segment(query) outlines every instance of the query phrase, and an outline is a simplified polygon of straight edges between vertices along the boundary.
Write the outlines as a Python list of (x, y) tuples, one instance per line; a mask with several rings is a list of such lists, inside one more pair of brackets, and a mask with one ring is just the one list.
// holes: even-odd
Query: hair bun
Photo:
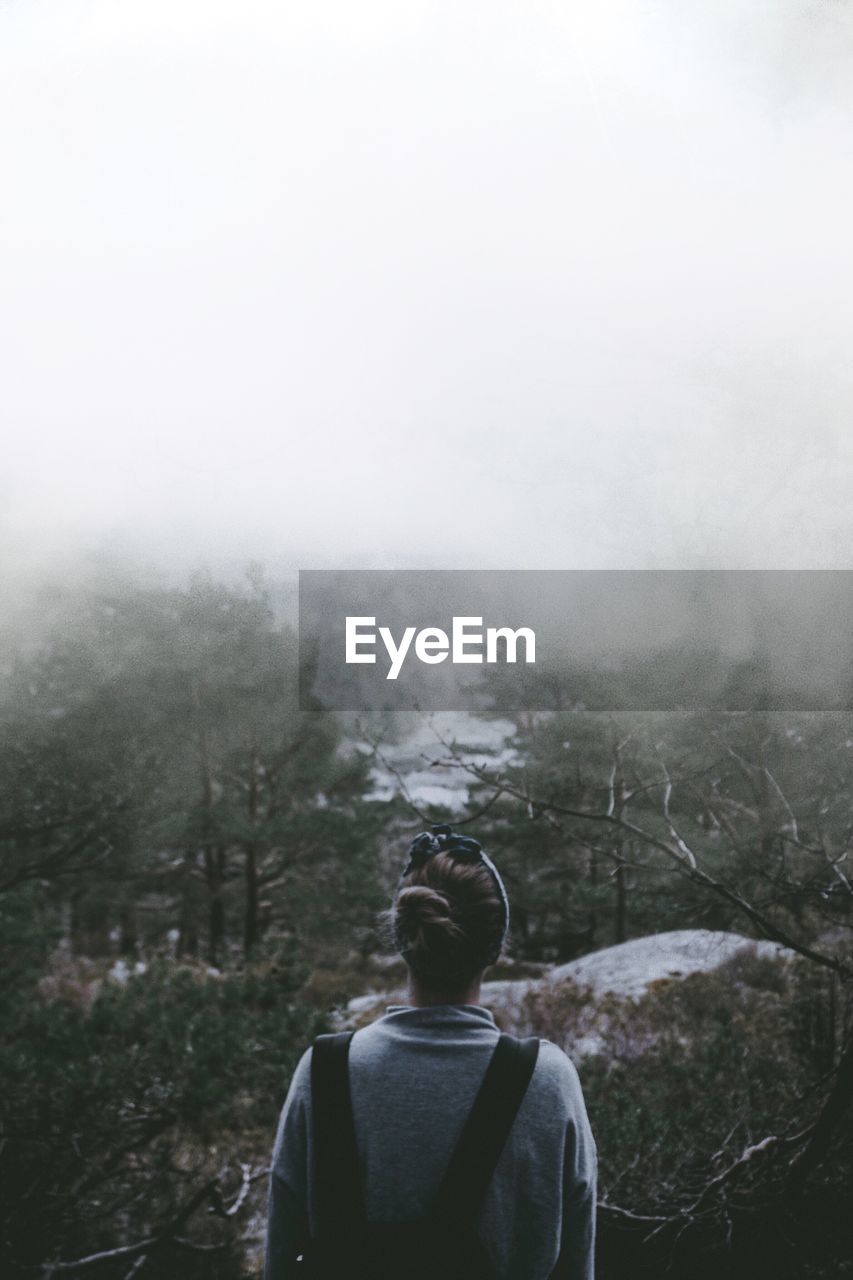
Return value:
[(507, 918), (502, 887), (475, 841), (470, 844), (477, 849), (477, 857), (459, 857), (455, 849), (433, 848), (446, 833), (439, 827), (436, 834), (424, 833), (417, 839), (414, 854), (420, 855), (420, 844), (424, 844), (423, 857), (413, 856), (398, 887), (391, 908), (384, 916), (396, 948), (416, 976), (443, 991), (455, 991), (496, 959), (503, 943)]
[(400, 891), (395, 904), (398, 923), (404, 934), (413, 938), (420, 930), (437, 928), (452, 934), (460, 933), (453, 921), (450, 901), (446, 895), (437, 890), (426, 885), (411, 885)]
[(412, 885), (402, 889), (396, 900), (394, 910), (396, 934), (403, 946), (403, 953), (418, 971), (441, 975), (458, 967), (460, 952), (464, 952), (466, 940), (464, 932), (454, 917), (450, 900), (444, 893), (427, 885)]

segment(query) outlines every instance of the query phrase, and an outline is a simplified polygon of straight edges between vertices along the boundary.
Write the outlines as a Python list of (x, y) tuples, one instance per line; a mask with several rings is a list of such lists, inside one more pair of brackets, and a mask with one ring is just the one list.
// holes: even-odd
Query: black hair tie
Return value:
[(453, 831), (449, 825), (434, 825), (429, 832), (422, 832), (412, 841), (409, 850), (409, 859), (412, 867), (421, 867), (431, 857), (440, 852), (452, 854), (461, 861), (474, 862), (481, 860), (483, 847), (474, 839)]

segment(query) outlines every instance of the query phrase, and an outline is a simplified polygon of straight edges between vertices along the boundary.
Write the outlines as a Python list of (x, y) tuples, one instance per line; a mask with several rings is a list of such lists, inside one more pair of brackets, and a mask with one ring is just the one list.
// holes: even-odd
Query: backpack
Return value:
[(474, 1103), (426, 1217), (410, 1222), (373, 1222), (366, 1219), (360, 1178), (349, 1081), (348, 1056), (352, 1033), (318, 1036), (312, 1051), (311, 1074), (317, 1214), (317, 1230), (301, 1257), (299, 1274), (307, 1280), (469, 1280), (494, 1280), (494, 1270), (475, 1226), (486, 1192), (534, 1070), (539, 1048), (538, 1037), (522, 1041), (503, 1033), (495, 1048)]

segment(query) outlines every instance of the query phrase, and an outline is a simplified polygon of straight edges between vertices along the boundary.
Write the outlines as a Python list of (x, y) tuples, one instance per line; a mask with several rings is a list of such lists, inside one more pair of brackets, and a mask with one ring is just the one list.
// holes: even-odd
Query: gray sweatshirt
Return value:
[[(437, 1187), (473, 1102), (500, 1033), (489, 1010), (475, 1005), (440, 1005), (427, 1007), (393, 1006), (376, 1022), (356, 1032), (350, 1048), (350, 1079), (357, 1141), (368, 1219), (389, 1221), (422, 1218)], [(595, 1221), (596, 1152), (575, 1067), (559, 1047), (543, 1039), (534, 1073), (488, 1191), (477, 1226), (500, 1280), (592, 1280)], [(301, 1269), (291, 1261), (315, 1223), (309, 1049), (298, 1063), (283, 1107), (274, 1148), (271, 1179), (265, 1280), (295, 1280)]]

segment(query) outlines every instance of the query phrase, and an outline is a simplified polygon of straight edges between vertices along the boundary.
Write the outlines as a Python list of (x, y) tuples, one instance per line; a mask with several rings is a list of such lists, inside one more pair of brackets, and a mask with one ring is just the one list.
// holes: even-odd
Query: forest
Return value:
[[(278, 1113), (295, 1063), (313, 1036), (353, 1017), (350, 1001), (394, 990), (403, 974), (376, 927), (412, 835), (429, 822), (450, 821), (478, 837), (502, 869), (513, 905), (510, 950), (489, 976), (524, 993), (513, 1019), (566, 1047), (580, 1071), (600, 1158), (598, 1277), (604, 1279), (738, 1277), (829, 1280), (853, 1274), (849, 1189), (853, 1163), (853, 867), (853, 715), (792, 710), (741, 712), (593, 713), (584, 709), (582, 672), (554, 671), (551, 709), (528, 707), (521, 678), (485, 671), (477, 716), (493, 730), (481, 742), (465, 739), (470, 722), (414, 727), (402, 717), (338, 715), (299, 699), (297, 631), (259, 568), (236, 585), (199, 573), (180, 586), (119, 579), (64, 586), (54, 580), (0, 634), (0, 1267), (4, 1276), (235, 1280), (261, 1275), (268, 1162)], [(625, 943), (677, 931), (737, 935), (744, 945), (721, 965), (652, 980), (631, 998), (551, 975), (562, 966)], [(758, 657), (730, 681), (766, 680)], [(591, 1027), (599, 1038), (579, 1051)]]

